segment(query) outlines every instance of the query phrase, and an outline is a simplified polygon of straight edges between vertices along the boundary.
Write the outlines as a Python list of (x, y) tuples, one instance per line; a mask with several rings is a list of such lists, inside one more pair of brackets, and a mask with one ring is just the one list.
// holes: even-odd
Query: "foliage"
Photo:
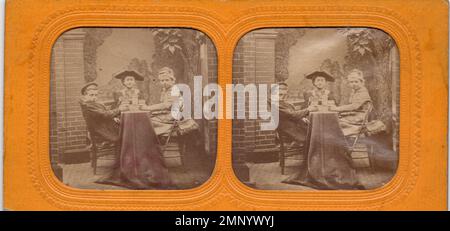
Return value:
[(155, 53), (153, 57), (155, 61), (152, 65), (152, 69), (156, 71), (160, 68), (167, 65), (171, 67), (170, 55), (178, 55), (180, 60), (183, 60), (183, 63), (177, 63), (186, 67), (182, 70), (185, 80), (190, 76), (195, 75), (200, 73), (200, 46), (206, 42), (207, 37), (202, 32), (191, 29), (152, 29), (155, 45)]
[(106, 37), (110, 36), (112, 33), (112, 28), (85, 28), (84, 31), (86, 33), (85, 37), (85, 41), (83, 46), (84, 56), (84, 64), (85, 68), (84, 69), (85, 75), (84, 75), (86, 82), (90, 82), (95, 80), (97, 78), (96, 65), (97, 48), (101, 46), (104, 42)]
[(275, 43), (275, 78), (277, 82), (282, 82), (286, 80), (289, 76), (288, 65), (289, 49), (297, 43), (299, 39), (304, 35), (306, 31), (305, 29), (291, 28), (285, 28), (277, 30), (278, 34)]
[(395, 47), (395, 42), (390, 36), (381, 30), (368, 28), (361, 29), (351, 28), (339, 30), (342, 33), (347, 36), (348, 55), (346, 57), (346, 63), (344, 66), (344, 73), (356, 68), (363, 71), (366, 81), (366, 85), (373, 100), (376, 116), (388, 125), (390, 126), (394, 115), (392, 115), (392, 74), (390, 68), (391, 59), (396, 57), (391, 57), (391, 49)]

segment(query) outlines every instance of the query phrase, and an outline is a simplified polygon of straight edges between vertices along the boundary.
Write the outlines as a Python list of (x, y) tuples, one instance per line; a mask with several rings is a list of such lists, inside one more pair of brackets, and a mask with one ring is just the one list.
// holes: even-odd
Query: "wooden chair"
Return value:
[(367, 125), (369, 122), (369, 116), (373, 109), (373, 105), (369, 100), (363, 104), (367, 105), (367, 110), (366, 108), (363, 121), (359, 124), (360, 126), (359, 132), (355, 135), (351, 135), (346, 138), (351, 141), (351, 145), (349, 145), (349, 154), (352, 160), (352, 164), (354, 168), (363, 168), (367, 167), (374, 171), (374, 163), (373, 159), (374, 151), (373, 145), (369, 144), (371, 143), (367, 141), (368, 134)]
[(280, 147), (279, 156), (279, 165), (281, 168), (281, 174), (283, 175), (285, 174), (286, 160), (294, 160), (302, 162), (305, 161), (304, 148), (304, 144), (299, 144), (289, 145), (292, 144), (293, 140), (278, 130), (276, 130), (276, 140), (277, 140)]
[[(86, 115), (82, 107), (82, 114), (84, 119), (86, 123), (87, 132), (86, 137), (87, 149), (89, 150), (90, 154), (91, 166), (93, 169), (93, 174), (96, 175), (98, 162), (98, 159), (105, 156), (112, 156), (116, 157), (117, 156), (119, 151), (120, 151), (119, 146), (117, 143), (98, 141), (100, 140), (92, 136), (91, 128), (89, 126), (87, 122)], [(105, 106), (109, 107), (115, 102), (113, 101), (104, 102)]]
[(90, 153), (91, 165), (93, 169), (93, 173), (95, 176), (97, 172), (98, 160), (99, 158), (107, 156), (113, 156), (112, 160), (114, 160), (117, 155), (118, 149), (118, 145), (114, 143), (108, 142), (100, 142), (96, 141), (96, 139), (92, 137), (90, 132), (88, 130), (87, 135), (87, 147)]
[(178, 159), (180, 163), (178, 166), (184, 167), (186, 145), (183, 138), (184, 138), (181, 133), (179, 125), (179, 121), (175, 120), (171, 126), (170, 131), (166, 134), (161, 135), (158, 140), (160, 144), (164, 159), (166, 159), (166, 165), (171, 166), (175, 166), (167, 160)]

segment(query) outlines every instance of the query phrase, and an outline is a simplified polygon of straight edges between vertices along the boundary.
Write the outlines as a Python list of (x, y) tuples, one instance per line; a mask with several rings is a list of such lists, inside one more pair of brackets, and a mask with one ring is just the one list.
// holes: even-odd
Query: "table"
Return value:
[(362, 189), (356, 177), (356, 172), (351, 166), (351, 160), (347, 153), (347, 146), (344, 134), (339, 126), (338, 112), (324, 111), (320, 112), (313, 112), (309, 113), (309, 117), (310, 125), (308, 129), (305, 146), (305, 152), (307, 156), (306, 166), (301, 166), (298, 172), (282, 182), (286, 183), (299, 184), (318, 189)]
[(120, 134), (120, 153), (117, 163), (110, 176), (103, 180), (114, 184), (133, 189), (170, 189), (172, 185), (167, 168), (165, 167), (160, 147), (154, 130), (149, 117), (148, 112), (140, 111), (129, 111), (121, 113)]

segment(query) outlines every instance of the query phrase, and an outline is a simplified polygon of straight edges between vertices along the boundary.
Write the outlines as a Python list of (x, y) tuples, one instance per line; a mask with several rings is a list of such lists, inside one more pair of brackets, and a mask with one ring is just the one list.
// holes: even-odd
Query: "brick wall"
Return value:
[[(244, 36), (240, 41), (235, 49), (233, 60), (233, 84), (270, 84), (275, 82), (275, 44), (276, 32), (272, 30), (266, 29), (251, 32)], [(274, 131), (261, 131), (260, 128), (261, 119), (251, 120), (250, 119), (240, 120), (233, 120), (233, 161), (245, 161), (246, 153), (267, 151), (275, 148), (275, 135)], [(246, 116), (248, 116), (249, 110), (249, 102), (247, 98), (246, 103)], [(235, 103), (236, 106), (236, 98)]]
[(86, 146), (86, 127), (85, 122), (82, 116), (79, 104), (80, 92), (81, 87), (85, 84), (84, 75), (84, 56), (83, 51), (84, 33), (79, 28), (65, 33), (57, 40), (53, 48), (51, 74), (51, 86), (50, 113), (51, 117), (50, 126), (50, 150), (52, 163), (60, 162), (61, 158), (64, 153), (76, 150), (83, 150)]
[[(244, 162), (245, 158), (246, 146), (244, 142), (246, 136), (244, 120), (232, 120), (232, 142), (233, 162)], [(235, 48), (233, 57), (232, 70), (233, 84), (245, 84), (244, 67), (244, 46), (248, 45), (246, 38), (251, 35), (247, 35), (241, 39)]]
[[(266, 84), (269, 86), (275, 82), (275, 41), (277, 33), (273, 30), (262, 30), (255, 33), (255, 82), (258, 84)], [(275, 148), (275, 131), (261, 131), (260, 127), (259, 125), (263, 122), (267, 122), (260, 119), (255, 121), (255, 151), (263, 151)]]

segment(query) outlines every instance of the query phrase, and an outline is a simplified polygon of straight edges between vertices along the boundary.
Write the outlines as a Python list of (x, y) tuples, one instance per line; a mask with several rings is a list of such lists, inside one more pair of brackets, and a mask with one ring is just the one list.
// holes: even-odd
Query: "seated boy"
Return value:
[[(147, 105), (141, 106), (141, 110), (146, 110), (152, 112), (151, 121), (153, 126), (155, 130), (156, 135), (168, 134), (175, 120), (172, 115), (172, 105), (177, 102), (179, 106), (178, 110), (181, 110), (179, 112), (180, 114), (182, 109), (183, 103), (181, 93), (176, 88), (175, 83), (175, 79), (174, 75), (173, 70), (167, 67), (163, 67), (158, 73), (158, 78), (162, 87), (160, 103), (151, 105)], [(179, 121), (178, 120), (178, 124), (181, 134), (185, 134), (195, 130), (198, 130), (199, 128), (198, 124), (192, 119), (183, 119)], [(171, 94), (173, 90), (175, 94)]]
[(126, 106), (122, 106), (116, 109), (111, 110), (101, 103), (97, 101), (98, 95), (98, 85), (92, 82), (85, 85), (81, 90), (82, 96), (80, 100), (80, 104), (82, 111), (83, 116), (85, 119), (88, 130), (91, 134), (91, 138), (97, 142), (117, 142), (119, 139), (119, 129), (118, 122), (116, 116), (120, 114), (121, 111), (127, 110)]

